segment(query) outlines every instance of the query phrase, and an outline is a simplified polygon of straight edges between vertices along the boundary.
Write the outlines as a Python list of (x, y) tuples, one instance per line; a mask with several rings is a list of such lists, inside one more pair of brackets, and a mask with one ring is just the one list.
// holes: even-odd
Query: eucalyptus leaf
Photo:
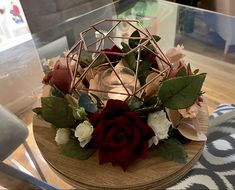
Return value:
[(54, 97), (52, 96), (50, 97), (45, 97), (41, 98), (41, 105), (42, 103), (41, 112), (41, 116), (44, 120), (49, 122), (58, 128), (69, 128), (74, 127), (77, 125), (72, 112), (73, 112), (65, 98)]
[(163, 158), (168, 160), (173, 161), (184, 164), (187, 163), (187, 153), (185, 151), (183, 146), (178, 140), (174, 139), (168, 139), (163, 145), (159, 147), (158, 152), (157, 152), (159, 156), (163, 157)]
[(196, 99), (200, 94), (201, 89), (206, 76), (205, 72), (204, 74), (186, 76), (178, 77), (170, 79), (163, 81), (163, 82), (158, 92), (158, 96), (165, 107), (172, 109), (180, 109), (187, 108), (194, 104), (196, 100)]
[(94, 113), (98, 111), (97, 105), (94, 103), (89, 95), (84, 93), (80, 93), (79, 104), (79, 106), (83, 107), (87, 112)]
[(65, 144), (61, 152), (64, 155), (69, 157), (78, 159), (83, 160), (85, 160), (89, 158), (95, 151), (95, 149), (88, 148), (84, 148), (80, 147), (79, 141), (77, 139), (73, 138), (71, 138), (67, 144)]
[[(135, 49), (133, 48), (137, 47), (140, 42), (140, 39), (129, 39), (129, 44), (130, 48)], [(139, 34), (138, 30), (135, 30), (131, 35), (131, 37), (140, 37), (140, 32)]]
[(127, 55), (126, 55), (122, 58), (124, 66), (129, 68), (134, 71), (135, 71), (136, 67), (136, 60), (135, 53), (133, 52), (129, 53), (131, 50), (131, 48), (126, 43), (122, 42), (121, 44), (123, 48), (124, 49), (122, 49), (124, 53), (128, 53)]

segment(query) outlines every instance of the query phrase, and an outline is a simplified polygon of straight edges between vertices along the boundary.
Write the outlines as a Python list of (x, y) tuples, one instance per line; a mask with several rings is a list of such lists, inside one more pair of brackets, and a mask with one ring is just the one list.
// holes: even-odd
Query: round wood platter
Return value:
[[(60, 148), (54, 140), (56, 132), (55, 129), (51, 128), (49, 123), (41, 120), (35, 115), (34, 117), (33, 128), (35, 139), (42, 154), (45, 159), (54, 171), (68, 183), (80, 189), (139, 189), (163, 189), (174, 184), (188, 172), (198, 160), (202, 152), (205, 142), (197, 142), (193, 141), (186, 145), (185, 144), (185, 149), (188, 155), (187, 164), (179, 164), (173, 161), (168, 161), (162, 158), (158, 157), (156, 149), (149, 150), (147, 159), (139, 159), (126, 170), (125, 172), (118, 166), (113, 167), (110, 163), (101, 165), (99, 166), (98, 151), (87, 160), (83, 161), (64, 156), (65, 155), (60, 154)], [(208, 112), (206, 104), (204, 103), (197, 117), (202, 131), (207, 135), (208, 121)]]

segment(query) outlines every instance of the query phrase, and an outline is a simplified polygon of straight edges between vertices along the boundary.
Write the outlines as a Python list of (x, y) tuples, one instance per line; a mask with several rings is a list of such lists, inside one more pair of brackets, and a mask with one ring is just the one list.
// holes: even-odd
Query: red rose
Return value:
[(111, 54), (114, 53), (123, 53), (123, 52), (118, 46), (114, 45), (113, 45), (111, 49), (105, 48), (107, 49), (102, 50), (106, 52), (107, 52), (106, 55), (111, 63), (112, 62), (118, 61), (122, 58), (121, 56), (116, 54)]
[(71, 81), (71, 76), (67, 67), (63, 65), (59, 62), (58, 61), (54, 67), (54, 70), (50, 72), (44, 77), (42, 82), (45, 84), (48, 84), (50, 81), (50, 83), (55, 85), (59, 90), (66, 94), (68, 94), (70, 89)]
[(92, 114), (89, 118), (95, 128), (92, 136), (92, 144), (94, 147), (99, 149), (99, 158), (100, 164), (110, 162), (114, 165), (120, 165), (125, 171), (129, 165), (130, 165), (138, 158), (144, 158), (147, 156), (148, 144), (148, 140), (155, 134), (152, 130), (147, 124), (143, 122), (135, 112), (131, 112), (128, 106), (123, 102), (119, 100), (114, 100), (110, 99), (107, 103), (105, 108), (99, 113)]

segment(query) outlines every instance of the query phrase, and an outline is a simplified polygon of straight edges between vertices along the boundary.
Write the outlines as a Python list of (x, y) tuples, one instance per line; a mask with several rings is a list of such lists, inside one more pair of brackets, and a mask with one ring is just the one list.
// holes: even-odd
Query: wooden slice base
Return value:
[[(62, 177), (66, 181), (79, 189), (139, 189), (162, 189), (174, 184), (188, 172), (198, 160), (202, 152), (204, 146), (204, 142), (191, 142), (184, 147), (188, 155), (187, 164), (179, 164), (175, 162), (166, 160), (162, 158), (158, 157), (156, 149), (150, 149), (146, 160), (139, 159), (124, 172), (119, 166), (114, 167), (110, 164), (99, 165), (98, 154), (97, 152), (88, 159), (89, 160), (82, 161), (64, 156), (60, 154), (60, 148), (54, 140), (56, 132), (55, 129), (51, 128), (49, 123), (44, 122), (35, 115), (33, 125), (34, 135), (39, 148), (45, 159), (58, 175)], [(205, 133), (207, 133), (208, 123), (208, 113), (206, 104), (204, 104), (197, 117), (199, 121), (201, 130)]]

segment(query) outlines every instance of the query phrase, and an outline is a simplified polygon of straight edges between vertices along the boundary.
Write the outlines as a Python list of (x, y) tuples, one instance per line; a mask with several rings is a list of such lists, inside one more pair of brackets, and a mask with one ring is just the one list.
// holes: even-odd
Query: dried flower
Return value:
[(181, 115), (185, 118), (195, 118), (197, 115), (199, 111), (201, 106), (200, 106), (196, 103), (194, 103), (191, 107), (184, 109), (180, 109), (178, 110)]
[(172, 65), (172, 69), (169, 74), (168, 77), (168, 78), (172, 78), (176, 76), (178, 72), (181, 68), (184, 68), (186, 73), (187, 73), (187, 67), (186, 60), (184, 58), (185, 56), (182, 52), (182, 51), (184, 47), (179, 45), (176, 46), (178, 47), (172, 48), (166, 52), (166, 56)]

